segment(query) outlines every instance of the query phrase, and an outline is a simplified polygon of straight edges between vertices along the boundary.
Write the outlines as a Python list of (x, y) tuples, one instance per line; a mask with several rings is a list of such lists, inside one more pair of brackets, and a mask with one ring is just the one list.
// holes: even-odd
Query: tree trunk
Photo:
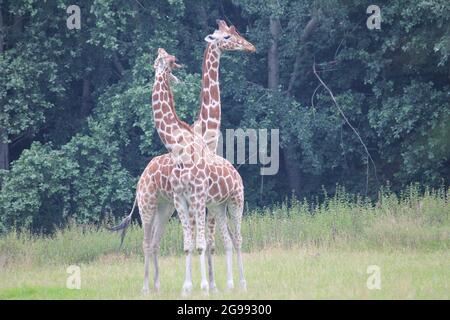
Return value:
[[(278, 42), (281, 32), (281, 27), (279, 19), (275, 17), (270, 17), (270, 24), (269, 28), (271, 37), (270, 42), (270, 46), (268, 52), (268, 88), (272, 90), (278, 90), (279, 84), (279, 65)], [(290, 155), (295, 153), (291, 143), (290, 145), (281, 150), (283, 154), (284, 165), (287, 173), (289, 187), (293, 193), (298, 193), (300, 189), (300, 172), (298, 168), (297, 163)]]
[(3, 19), (2, 12), (1, 1), (0, 3), (0, 54), (2, 54), (4, 49), (4, 36)]
[(201, 4), (196, 7), (197, 15), (197, 19), (202, 29), (203, 33), (207, 33), (209, 28), (208, 23), (208, 15), (206, 11), (205, 6), (202, 4)]
[(270, 42), (270, 46), (268, 52), (268, 88), (273, 90), (277, 90), (279, 85), (279, 69), (278, 46), (278, 40), (281, 33), (281, 27), (279, 19), (275, 17), (270, 17), (270, 24), (269, 28), (271, 36)]
[[(3, 169), (8, 170), (9, 168), (9, 146), (7, 142), (7, 133), (5, 128), (0, 128), (0, 169)], [(3, 24), (2, 9), (0, 5), (0, 55), (4, 54), (3, 53), (4, 47), (4, 31)]]
[(310, 20), (305, 27), (301, 36), (299, 43), (297, 47), (299, 48), (294, 64), (293, 71), (290, 78), (287, 91), (290, 96), (294, 88), (295, 81), (299, 75), (300, 69), (300, 65), (302, 60), (305, 55), (301, 49), (312, 33), (315, 30), (319, 23), (319, 17), (320, 11), (314, 10), (312, 16)]
[(4, 129), (1, 129), (0, 132), (0, 169), (3, 169), (8, 170), (9, 168), (9, 146), (7, 142), (4, 142), (3, 137), (5, 134), (6, 133)]
[(125, 71), (125, 69), (122, 64), (118, 57), (117, 53), (114, 52), (113, 55), (113, 63), (120, 76), (122, 76)]
[(92, 106), (91, 105), (91, 97), (90, 80), (85, 78), (84, 80), (83, 78), (82, 100), (81, 112), (83, 117), (87, 117), (90, 114)]
[(293, 144), (290, 144), (282, 150), (284, 163), (286, 170), (287, 178), (289, 186), (291, 192), (298, 196), (301, 190), (301, 183), (302, 181), (301, 172), (298, 166), (298, 162), (292, 158), (295, 153), (293, 146)]
[[(283, 151), (284, 162), (286, 167), (286, 171), (288, 176), (289, 186), (292, 192), (298, 196), (301, 190), (302, 184), (304, 180), (301, 175), (301, 172), (298, 167), (298, 160), (295, 159), (295, 152), (293, 144), (289, 144)], [(305, 27), (301, 36), (299, 46), (304, 44), (318, 25), (319, 21), (318, 17), (319, 13), (318, 11), (314, 11), (310, 20)], [(299, 75), (300, 69), (300, 64), (303, 57), (302, 50), (299, 50), (295, 60), (293, 71), (290, 78), (287, 91), (288, 94), (291, 95), (294, 88), (295, 81)]]

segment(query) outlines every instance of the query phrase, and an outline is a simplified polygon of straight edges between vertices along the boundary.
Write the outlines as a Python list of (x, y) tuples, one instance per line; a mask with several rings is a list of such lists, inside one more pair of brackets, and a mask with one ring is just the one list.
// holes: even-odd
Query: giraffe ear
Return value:
[(174, 84), (178, 84), (182, 82), (175, 76), (171, 73), (170, 72), (169, 78), (170, 76), (170, 81), (174, 83)]
[(207, 42), (211, 42), (210, 43), (216, 40), (216, 39), (213, 35), (209, 35), (205, 37), (205, 41)]
[(155, 61), (153, 66), (155, 70), (163, 68), (163, 63), (162, 58), (160, 58), (158, 57)]

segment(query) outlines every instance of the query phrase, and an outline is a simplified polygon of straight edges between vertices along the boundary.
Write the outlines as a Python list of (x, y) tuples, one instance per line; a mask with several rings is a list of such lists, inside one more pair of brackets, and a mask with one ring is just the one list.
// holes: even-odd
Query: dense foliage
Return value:
[[(280, 170), (277, 175), (261, 177), (257, 165), (244, 165), (239, 168), (246, 187), (246, 198), (250, 206), (263, 206), (282, 200), (295, 192), (298, 197), (314, 197), (326, 190), (333, 194), (336, 184), (344, 185), (349, 192), (376, 194), (379, 187), (389, 181), (392, 189), (398, 190), (413, 181), (436, 187), (450, 182), (450, 5), (449, 0), (388, 1), (378, 2), (382, 15), (381, 30), (369, 30), (366, 25), (368, 1), (244, 0), (199, 1), (195, 0), (77, 0), (81, 10), (81, 30), (69, 30), (66, 25), (68, 1), (0, 0), (0, 231), (13, 227), (27, 227), (37, 230), (48, 231), (72, 217), (81, 222), (99, 222), (107, 215), (121, 216), (132, 205), (136, 181), (147, 163), (153, 156), (166, 152), (154, 131), (150, 103), (150, 94), (153, 71), (151, 66), (158, 47), (164, 47), (187, 66), (176, 75), (184, 81), (175, 88), (176, 107), (180, 117), (191, 123), (198, 112), (201, 68), (205, 36), (214, 30), (216, 18), (230, 22), (257, 47), (257, 54), (225, 53), (221, 61), (222, 128), (255, 128), (280, 129)], [(313, 72), (314, 61), (321, 77), (333, 92), (339, 105), (366, 145), (376, 165), (367, 167), (368, 157), (357, 136), (347, 124), (330, 97)]]

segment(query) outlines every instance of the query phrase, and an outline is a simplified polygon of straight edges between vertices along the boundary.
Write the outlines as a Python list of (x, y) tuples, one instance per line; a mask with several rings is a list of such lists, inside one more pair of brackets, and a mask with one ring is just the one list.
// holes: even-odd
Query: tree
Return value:
[(66, 3), (61, 0), (46, 2), (35, 0), (0, 0), (0, 224), (6, 229), (16, 226), (51, 231), (53, 224), (64, 224), (69, 217), (81, 222), (99, 222), (109, 213), (118, 216), (128, 210), (133, 200), (135, 183), (151, 157), (167, 152), (154, 131), (150, 102), (153, 60), (158, 47), (164, 47), (186, 66), (176, 74), (184, 82), (174, 88), (177, 111), (182, 119), (192, 123), (198, 112), (199, 104), (201, 62), (205, 45), (203, 38), (215, 29), (215, 20), (219, 18), (235, 25), (258, 49), (253, 55), (226, 52), (221, 61), (222, 130), (229, 128), (280, 129), (281, 165), (278, 175), (261, 177), (257, 165), (241, 165), (238, 169), (243, 178), (249, 206), (265, 206), (286, 199), (294, 190), (298, 197), (318, 198), (324, 189), (332, 195), (338, 183), (353, 193), (366, 193), (367, 155), (361, 143), (311, 69), (315, 63), (321, 77), (330, 88), (350, 123), (356, 128), (375, 162), (377, 168), (369, 167), (369, 196), (376, 196), (379, 186), (389, 181), (392, 189), (398, 191), (411, 182), (418, 181), (431, 186), (450, 183), (449, 115), (450, 69), (450, 4), (447, 0), (393, 1), (380, 3), (382, 17), (381, 30), (370, 30), (366, 27), (367, 3), (363, 1), (234, 0), (210, 1), (185, 0), (137, 1), (80, 0), (82, 30), (67, 30), (66, 25)]

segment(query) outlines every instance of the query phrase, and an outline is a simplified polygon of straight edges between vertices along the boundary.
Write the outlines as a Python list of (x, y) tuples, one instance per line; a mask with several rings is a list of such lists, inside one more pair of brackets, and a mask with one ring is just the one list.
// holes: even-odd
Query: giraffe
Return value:
[(219, 82), (219, 74), (220, 58), (223, 51), (240, 51), (255, 52), (256, 48), (239, 34), (234, 26), (228, 27), (225, 21), (221, 20), (216, 20), (219, 28), (205, 38), (207, 45), (204, 54), (202, 73), (201, 107), (198, 117), (193, 126), (195, 132), (202, 135), (205, 142), (208, 148), (211, 152), (216, 153), (220, 133), (221, 113), (221, 106)]
[[(233, 287), (231, 255), (232, 246), (226, 223), (226, 211), (228, 205), (236, 225), (236, 236), (233, 240), (237, 252), (240, 277), (240, 284), (242, 288), (246, 287), (240, 250), (242, 239), (240, 235), (240, 221), (242, 217), (243, 203), (243, 189), (242, 180), (234, 167), (227, 161), (221, 157), (217, 163), (221, 163), (222, 167), (213, 167), (212, 177), (208, 195), (208, 207), (212, 213), (208, 215), (208, 225), (209, 229), (208, 240), (208, 256), (210, 289), (216, 289), (212, 267), (211, 254), (214, 249), (214, 237), (215, 217), (219, 216), (221, 234), (224, 239), (227, 255), (227, 285), (229, 289)], [(202, 94), (204, 98), (204, 92), (213, 93), (207, 99), (203, 98), (199, 118), (194, 125), (198, 127), (199, 122), (205, 128), (213, 130), (202, 132), (205, 136), (212, 131), (220, 129), (220, 99), (218, 83), (218, 65), (221, 51), (240, 50), (254, 52), (255, 48), (238, 34), (234, 27), (229, 27), (222, 21), (218, 21), (219, 29), (205, 39), (208, 43), (204, 57), (202, 82), (203, 86)], [(173, 206), (165, 202), (173, 196), (168, 175), (171, 171), (173, 164), (167, 154), (152, 159), (143, 173), (138, 186), (142, 186), (144, 181), (148, 181), (148, 193), (142, 196), (153, 199), (149, 202), (155, 202), (155, 193), (159, 193), (158, 212), (162, 212), (160, 220), (156, 225), (160, 225), (158, 234), (153, 240), (150, 251), (154, 252), (155, 274), (155, 289), (159, 290), (159, 277), (156, 253), (159, 248), (159, 241), (164, 229), (164, 225), (170, 217), (173, 211)], [(218, 134), (216, 132), (212, 132), (214, 139), (209, 140), (208, 148), (215, 152), (217, 145)], [(124, 221), (121, 228), (125, 228), (129, 222), (135, 206), (136, 200), (131, 213)], [(148, 292), (148, 280), (145, 279), (143, 293)], [(141, 217), (143, 211), (141, 202), (139, 202)], [(144, 247), (148, 240), (144, 239)], [(147, 270), (145, 278), (149, 278)], [(210, 114), (209, 118), (204, 116)], [(145, 269), (148, 270), (148, 263)]]
[[(156, 129), (161, 140), (170, 154), (173, 164), (169, 179), (173, 192), (173, 203), (181, 221), (183, 233), (183, 246), (186, 253), (186, 273), (182, 292), (190, 292), (192, 288), (191, 268), (192, 262), (192, 253), (195, 246), (199, 252), (200, 262), (201, 285), (202, 291), (208, 291), (208, 283), (206, 279), (206, 266), (205, 253), (206, 249), (205, 226), (206, 203), (211, 156), (203, 141), (202, 137), (194, 134), (190, 126), (180, 120), (176, 115), (173, 104), (173, 97), (170, 86), (169, 77), (172, 67), (177, 67), (176, 58), (160, 48), (154, 65), (155, 69), (155, 80), (153, 88), (152, 101), (153, 117)], [(147, 235), (151, 234), (152, 223), (143, 219), (144, 235), (144, 243)], [(155, 222), (155, 235), (159, 238), (158, 228), (159, 222)], [(150, 257), (146, 253), (145, 258), (148, 262)], [(191, 227), (195, 226), (195, 233)], [(156, 215), (156, 219), (160, 216)], [(151, 243), (151, 240), (146, 242)]]
[[(155, 185), (150, 183), (149, 177), (140, 179), (136, 196), (140, 210), (144, 233), (143, 249), (144, 253), (144, 281), (143, 292), (148, 294), (148, 275), (151, 254), (154, 258), (155, 272), (155, 288), (159, 288), (159, 276), (157, 258), (152, 243), (159, 243), (164, 227), (174, 208), (176, 208), (182, 225), (183, 232), (184, 250), (186, 254), (186, 275), (182, 290), (187, 293), (192, 290), (191, 267), (191, 258), (194, 247), (194, 233), (191, 227), (195, 227), (196, 235), (195, 244), (200, 254), (201, 276), (201, 289), (208, 292), (208, 283), (206, 279), (205, 252), (206, 247), (205, 230), (205, 218), (206, 200), (209, 183), (209, 173), (213, 158), (204, 144), (202, 137), (196, 136), (189, 125), (179, 119), (174, 109), (172, 92), (170, 86), (170, 79), (176, 79), (171, 73), (171, 69), (180, 67), (176, 62), (176, 58), (160, 48), (154, 64), (155, 74), (155, 79), (152, 96), (152, 105), (155, 127), (160, 138), (169, 152), (172, 165), (168, 181), (171, 187), (173, 203), (158, 203), (158, 195), (155, 189)], [(147, 193), (151, 196), (139, 196), (139, 193)], [(124, 220), (131, 220), (131, 214)], [(118, 230), (119, 226), (112, 229)]]
[[(192, 126), (195, 133), (201, 135), (208, 148), (212, 153), (216, 153), (220, 134), (221, 114), (221, 106), (219, 82), (219, 76), (220, 58), (223, 51), (237, 51), (256, 52), (256, 47), (239, 34), (234, 26), (229, 27), (224, 20), (216, 20), (218, 27), (213, 33), (205, 37), (206, 45), (202, 67), (202, 88), (200, 97), (201, 103), (200, 111), (197, 119)], [(215, 216), (224, 217), (223, 223), (226, 223), (226, 207), (220, 206), (211, 206), (207, 208), (213, 213), (207, 216), (209, 229), (207, 251), (209, 270), (210, 289), (215, 289), (215, 285), (213, 268), (212, 255), (214, 247)], [(226, 250), (227, 262), (227, 284), (228, 288), (233, 288), (232, 271), (232, 246), (227, 246), (225, 226), (221, 225), (220, 229)], [(241, 279), (240, 284), (242, 288), (246, 288), (240, 246), (242, 239), (237, 241), (236, 247), (240, 277)], [(228, 168), (233, 172), (240, 177), (234, 167), (228, 161)], [(235, 220), (235, 224), (239, 224), (238, 228), (240, 228), (240, 218), (232, 214), (232, 216)], [(223, 215), (217, 215), (217, 211), (222, 211)]]

